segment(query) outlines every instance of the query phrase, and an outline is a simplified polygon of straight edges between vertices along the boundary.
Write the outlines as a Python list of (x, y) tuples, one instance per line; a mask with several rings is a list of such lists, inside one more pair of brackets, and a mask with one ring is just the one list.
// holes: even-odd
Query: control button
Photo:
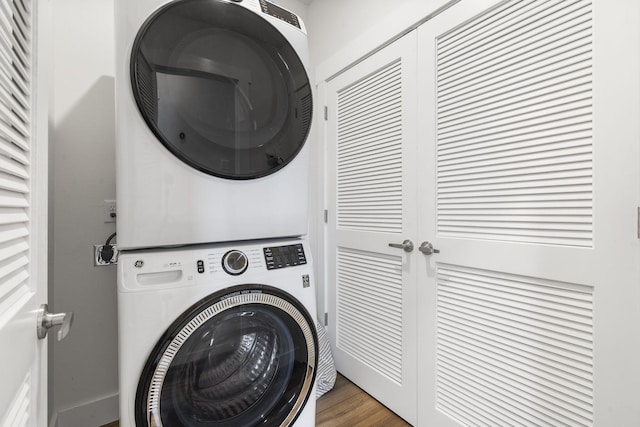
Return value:
[(238, 250), (231, 250), (226, 253), (222, 258), (222, 266), (225, 271), (229, 274), (234, 275), (239, 275), (243, 273), (248, 267), (248, 259), (246, 255), (242, 252)]
[(201, 274), (205, 272), (204, 261), (202, 260), (197, 260), (197, 272)]

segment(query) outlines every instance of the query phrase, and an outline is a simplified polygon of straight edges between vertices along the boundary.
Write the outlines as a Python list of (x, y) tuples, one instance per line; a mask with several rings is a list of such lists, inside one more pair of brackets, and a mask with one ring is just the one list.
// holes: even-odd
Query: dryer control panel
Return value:
[(267, 269), (270, 270), (288, 267), (306, 264), (307, 263), (306, 258), (302, 244), (293, 244), (293, 245), (266, 247), (263, 250)]
[(263, 13), (265, 13), (288, 23), (300, 29), (301, 27), (297, 16), (294, 14), (268, 1), (264, 0), (259, 1)]

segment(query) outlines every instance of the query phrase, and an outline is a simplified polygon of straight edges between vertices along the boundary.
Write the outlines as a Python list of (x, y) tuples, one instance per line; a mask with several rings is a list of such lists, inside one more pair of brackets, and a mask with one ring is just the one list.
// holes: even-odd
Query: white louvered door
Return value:
[(43, 427), (47, 425), (46, 340), (38, 340), (36, 334), (37, 308), (47, 299), (47, 119), (46, 115), (48, 74), (40, 71), (45, 62), (36, 61), (36, 23), (46, 23), (45, 16), (40, 14), (47, 6), (49, 0), (38, 0), (37, 4), (28, 0), (0, 0), (0, 427)]
[[(328, 102), (327, 145), (328, 164), (327, 183), (329, 216), (328, 221), (327, 259), (329, 275), (330, 312), (329, 327), (338, 370), (408, 421), (416, 423), (416, 300), (415, 295), (416, 277), (415, 272), (416, 252), (389, 247), (389, 243), (398, 244), (416, 235), (415, 163), (416, 65), (415, 49), (416, 35), (412, 33), (365, 60), (328, 83), (326, 89)], [(362, 414), (362, 422), (366, 423), (366, 414)]]
[(640, 347), (640, 245), (637, 235), (637, 209), (640, 193), (640, 149), (639, 7), (636, 1), (598, 2), (583, 0), (505, 1), (462, 1), (419, 29), (420, 156), (421, 172), (426, 175), (419, 186), (419, 235), (442, 252), (419, 259), (419, 425), (444, 427), (468, 425), (607, 426), (640, 426), (640, 365), (637, 360)]

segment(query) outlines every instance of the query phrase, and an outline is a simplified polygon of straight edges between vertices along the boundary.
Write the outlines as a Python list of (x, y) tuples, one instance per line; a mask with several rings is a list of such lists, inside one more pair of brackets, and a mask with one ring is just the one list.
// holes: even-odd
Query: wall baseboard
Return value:
[(51, 427), (76, 427), (80, 426), (95, 427), (99, 427), (119, 419), (119, 396), (117, 392), (115, 394), (90, 402), (85, 403), (78, 406), (62, 410), (53, 415)]

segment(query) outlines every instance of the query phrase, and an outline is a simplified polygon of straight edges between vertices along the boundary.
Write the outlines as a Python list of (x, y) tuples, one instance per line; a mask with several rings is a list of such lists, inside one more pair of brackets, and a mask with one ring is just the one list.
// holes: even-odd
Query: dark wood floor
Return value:
[[(410, 425), (341, 375), (338, 376), (334, 389), (324, 395), (317, 401), (316, 418), (316, 427), (404, 427)], [(115, 421), (102, 427), (119, 427), (119, 423)]]

